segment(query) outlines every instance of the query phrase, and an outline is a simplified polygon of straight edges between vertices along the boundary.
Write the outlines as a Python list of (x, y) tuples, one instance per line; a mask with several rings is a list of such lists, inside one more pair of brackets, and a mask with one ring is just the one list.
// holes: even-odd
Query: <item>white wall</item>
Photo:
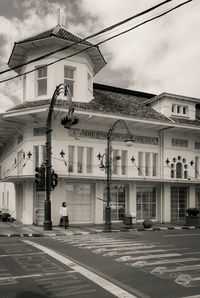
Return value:
[[(75, 75), (74, 93), (73, 100), (81, 102), (86, 102), (90, 101), (93, 97), (93, 93), (88, 88), (87, 81), (87, 77), (88, 73), (90, 74), (93, 82), (93, 64), (90, 59), (90, 58), (83, 54), (76, 56), (76, 60), (74, 57), (66, 59), (51, 65), (47, 67), (47, 95), (40, 96), (38, 97), (36, 93), (36, 72), (32, 72), (26, 75), (26, 96), (24, 100), (32, 101), (37, 100), (48, 99), (52, 98), (55, 89), (59, 84), (64, 83), (64, 66), (70, 66), (76, 68)], [(23, 71), (30, 71), (36, 67), (48, 64), (53, 62), (62, 57), (73, 53), (68, 50), (68, 52), (60, 53), (55, 54), (57, 55), (52, 55), (51, 58), (41, 59), (39, 62), (31, 63), (25, 67)], [(62, 93), (58, 98), (66, 99)], [(29, 60), (35, 58), (35, 55), (30, 55)]]

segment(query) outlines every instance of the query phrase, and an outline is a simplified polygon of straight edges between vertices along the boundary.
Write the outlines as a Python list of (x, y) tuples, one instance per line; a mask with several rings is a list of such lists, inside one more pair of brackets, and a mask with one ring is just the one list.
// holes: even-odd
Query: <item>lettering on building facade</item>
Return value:
[(187, 148), (188, 146), (188, 140), (176, 139), (172, 139), (172, 146), (181, 147), (183, 147)]
[[(79, 132), (79, 129), (70, 129), (69, 132), (69, 136), (77, 137), (79, 133), (79, 136), (82, 137), (89, 138), (102, 139), (106, 139), (107, 132), (100, 131), (96, 131), (83, 129)], [(157, 137), (141, 136), (137, 135), (133, 135), (133, 141), (136, 143), (149, 144), (154, 145), (158, 145), (158, 139)], [(130, 138), (131, 137), (126, 134), (114, 133), (113, 134), (112, 140), (117, 141), (122, 141), (122, 142)]]

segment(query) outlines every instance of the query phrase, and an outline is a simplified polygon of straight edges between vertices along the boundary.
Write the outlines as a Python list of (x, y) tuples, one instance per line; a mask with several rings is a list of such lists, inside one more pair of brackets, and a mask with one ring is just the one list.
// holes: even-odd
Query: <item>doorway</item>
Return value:
[(188, 196), (188, 188), (186, 187), (173, 186), (172, 188), (171, 186), (171, 221), (174, 222), (179, 222), (185, 220), (187, 206)]

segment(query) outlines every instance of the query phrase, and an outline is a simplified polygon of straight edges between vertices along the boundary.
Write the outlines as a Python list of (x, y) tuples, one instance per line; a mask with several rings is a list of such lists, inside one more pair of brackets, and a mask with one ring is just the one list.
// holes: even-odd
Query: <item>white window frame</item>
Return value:
[[(48, 70), (47, 65), (40, 65), (35, 67), (36, 69), (36, 96), (39, 97), (47, 95), (48, 85)], [(38, 85), (39, 85), (39, 81), (41, 81), (42, 80), (46, 80), (46, 93), (44, 94), (39, 94), (39, 90)], [(38, 75), (38, 71), (44, 69), (42, 68), (46, 67), (46, 76), (43, 76), (39, 78)]]
[[(68, 87), (68, 83), (66, 82), (70, 81), (68, 82), (72, 82), (72, 87), (73, 85), (72, 91), (70, 88), (71, 96), (74, 97), (75, 93), (75, 82), (76, 72), (76, 68), (72, 66), (68, 65), (64, 65), (64, 76), (63, 74), (64, 80), (64, 85), (67, 85)], [(68, 69), (73, 71), (73, 78), (67, 77), (65, 77), (65, 69)]]
[(176, 104), (172, 104), (171, 107), (171, 111), (172, 115), (183, 116), (187, 116), (188, 114), (188, 106), (186, 105)]

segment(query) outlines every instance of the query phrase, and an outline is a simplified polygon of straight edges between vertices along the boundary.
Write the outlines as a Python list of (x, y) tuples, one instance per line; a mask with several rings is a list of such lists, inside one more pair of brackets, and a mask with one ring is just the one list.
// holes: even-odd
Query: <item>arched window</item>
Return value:
[(182, 178), (182, 163), (178, 162), (176, 165), (176, 178)]

